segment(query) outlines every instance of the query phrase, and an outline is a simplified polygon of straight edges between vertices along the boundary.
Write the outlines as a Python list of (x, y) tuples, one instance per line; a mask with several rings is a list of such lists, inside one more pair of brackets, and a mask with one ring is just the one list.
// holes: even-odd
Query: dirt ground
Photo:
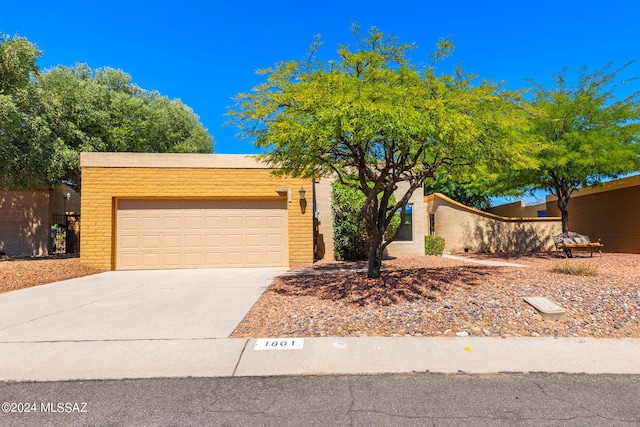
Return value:
[[(275, 279), (233, 333), (234, 337), (386, 336), (450, 336), (454, 335), (489, 336), (554, 336), (628, 337), (640, 338), (640, 254), (606, 254), (602, 257), (579, 253), (574, 259), (565, 259), (554, 253), (529, 253), (525, 254), (502, 254), (464, 255), (483, 260), (500, 260), (524, 265), (524, 267), (493, 267), (433, 256), (409, 257), (383, 261), (384, 272), (380, 279), (366, 279), (365, 262), (322, 262), (302, 267)], [(48, 257), (32, 259), (0, 260), (0, 293), (98, 273), (101, 271), (81, 265), (78, 257)], [(527, 296), (543, 296), (566, 308), (565, 320), (546, 321), (522, 299)], [(597, 274), (591, 276), (571, 275), (552, 272), (551, 267), (586, 267)]]
[(0, 293), (74, 278), (99, 273), (100, 271), (80, 264), (79, 256), (52, 256), (50, 257), (44, 257), (17, 259), (10, 259), (0, 260)]
[[(277, 278), (254, 306), (234, 332), (233, 337), (388, 336), (543, 336), (640, 337), (640, 255), (608, 254), (602, 257), (579, 254), (574, 259), (565, 259), (554, 253), (471, 255), (479, 259), (506, 261), (525, 265), (525, 267), (494, 267), (431, 256), (400, 258), (383, 262), (385, 271), (380, 279), (366, 279), (366, 273), (348, 270), (364, 268), (366, 263), (321, 263), (306, 267), (296, 274), (290, 274)], [(557, 321), (546, 321), (522, 299), (528, 296), (543, 296), (566, 309), (566, 319)], [(595, 276), (576, 276), (551, 272), (552, 266), (585, 266), (595, 272)]]

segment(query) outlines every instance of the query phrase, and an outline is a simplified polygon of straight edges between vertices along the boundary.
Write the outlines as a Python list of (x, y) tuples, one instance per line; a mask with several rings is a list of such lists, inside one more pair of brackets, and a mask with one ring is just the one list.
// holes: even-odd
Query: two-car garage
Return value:
[(314, 246), (313, 209), (306, 209), (305, 192), (311, 203), (313, 183), (309, 180), (274, 175), (269, 167), (259, 162), (255, 157), (242, 155), (117, 153), (81, 153), (82, 183), (81, 263), (108, 270), (172, 269), (181, 268), (294, 266), (313, 262)]

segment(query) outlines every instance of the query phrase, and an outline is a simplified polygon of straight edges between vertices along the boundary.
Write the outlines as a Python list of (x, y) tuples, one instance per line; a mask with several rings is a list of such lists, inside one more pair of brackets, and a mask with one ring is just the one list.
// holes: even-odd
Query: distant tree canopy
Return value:
[(0, 40), (0, 163), (0, 187), (29, 187), (49, 185), (63, 181), (79, 189), (80, 183), (79, 153), (83, 151), (126, 152), (158, 152), (209, 153), (213, 151), (213, 140), (191, 109), (178, 100), (171, 100), (155, 91), (147, 91), (132, 83), (130, 76), (122, 71), (107, 67), (94, 70), (80, 63), (72, 67), (58, 66), (45, 72), (40, 71), (35, 62), (41, 53), (35, 46), (24, 38), (3, 36)]
[(424, 189), (424, 196), (436, 193), (440, 193), (458, 202), (470, 207), (481, 210), (487, 210), (491, 205), (491, 183), (486, 181), (481, 177), (473, 177), (475, 180), (468, 180), (463, 181), (450, 178), (445, 175), (439, 175), (434, 179), (430, 179), (425, 182)]
[(640, 169), (640, 91), (621, 99), (616, 97), (615, 90), (618, 86), (629, 81), (620, 81), (619, 74), (627, 65), (612, 71), (610, 65), (589, 74), (583, 67), (574, 84), (567, 82), (566, 70), (553, 74), (555, 84), (549, 87), (530, 80), (533, 96), (531, 106), (534, 112), (530, 120), (532, 125), (530, 134), (543, 149), (533, 153), (538, 163), (537, 167), (508, 170), (500, 177), (505, 193), (516, 188), (525, 191), (539, 189), (547, 191), (558, 197), (558, 207), (562, 214), (562, 227), (565, 232), (569, 230), (568, 204), (572, 193), (579, 188), (599, 183), (604, 179), (617, 177)]

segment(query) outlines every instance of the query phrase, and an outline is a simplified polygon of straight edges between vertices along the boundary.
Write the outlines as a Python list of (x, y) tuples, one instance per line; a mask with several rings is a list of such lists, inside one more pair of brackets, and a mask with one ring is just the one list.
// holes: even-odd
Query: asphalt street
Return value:
[(485, 375), (416, 373), (391, 375), (357, 376), (237, 377), (44, 382), (40, 383), (16, 382), (0, 382), (0, 399), (2, 406), (0, 426), (76, 426), (97, 425), (122, 426), (158, 425), (187, 426), (438, 426), (631, 426), (640, 425), (640, 375), (535, 374), (503, 374)]

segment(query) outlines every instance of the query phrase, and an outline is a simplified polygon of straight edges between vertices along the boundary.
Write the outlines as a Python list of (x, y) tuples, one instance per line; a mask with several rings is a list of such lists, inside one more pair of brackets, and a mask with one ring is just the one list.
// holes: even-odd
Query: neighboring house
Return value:
[(0, 253), (9, 256), (41, 256), (53, 253), (71, 253), (79, 251), (79, 223), (80, 203), (79, 194), (66, 184), (58, 184), (52, 189), (16, 190), (0, 190)]
[(474, 209), (457, 202), (439, 193), (425, 196), (428, 233), (435, 236), (443, 237), (445, 241), (445, 252), (514, 252), (547, 250), (554, 247), (552, 237), (561, 232), (561, 218), (555, 217), (505, 217)]
[(547, 207), (546, 202), (544, 202), (532, 205), (527, 205), (522, 201), (518, 201), (514, 202), (493, 207), (486, 209), (486, 212), (505, 217), (516, 218), (524, 218), (547, 217)]
[[(578, 190), (571, 195), (568, 208), (569, 216), (569, 230), (575, 232), (589, 236), (592, 241), (603, 240), (605, 252), (632, 253), (640, 253), (640, 186), (640, 174), (609, 181), (602, 184)], [(545, 203), (540, 204), (529, 207), (520, 202), (503, 205), (489, 209), (492, 213), (508, 212), (511, 217), (524, 217), (531, 215), (532, 211), (543, 212), (550, 217), (560, 217), (561, 213), (557, 206), (557, 197), (547, 194)]]
[[(640, 174), (606, 182), (602, 185), (578, 190), (572, 194), (568, 205), (569, 219), (569, 230), (589, 236), (592, 241), (602, 240), (604, 246), (603, 251), (622, 253), (640, 253)], [(555, 196), (547, 195), (546, 200), (546, 208), (549, 215), (560, 215)]]

